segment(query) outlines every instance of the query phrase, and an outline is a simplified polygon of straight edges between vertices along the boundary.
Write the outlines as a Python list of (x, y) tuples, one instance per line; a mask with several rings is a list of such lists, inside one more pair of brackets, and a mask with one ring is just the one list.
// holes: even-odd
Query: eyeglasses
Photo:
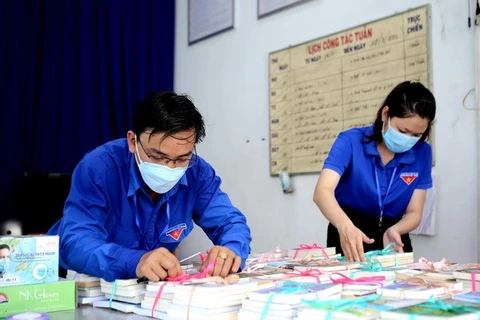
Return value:
[(156, 163), (167, 166), (171, 162), (173, 163), (174, 167), (192, 167), (196, 162), (196, 148), (194, 147), (190, 158), (184, 158), (172, 159), (165, 156), (160, 156), (162, 155), (156, 156), (151, 154), (146, 151), (140, 139), (137, 139), (142, 149), (149, 159), (151, 159)]

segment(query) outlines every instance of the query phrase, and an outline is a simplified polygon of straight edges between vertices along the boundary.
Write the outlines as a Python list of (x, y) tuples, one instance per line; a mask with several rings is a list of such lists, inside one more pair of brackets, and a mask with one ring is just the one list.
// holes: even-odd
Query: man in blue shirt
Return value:
[(364, 251), (383, 249), (388, 243), (395, 242), (397, 252), (413, 251), (408, 233), (420, 224), (427, 189), (432, 187), (431, 171), (432, 167), (432, 153), (430, 145), (426, 143), (436, 111), (435, 99), (431, 92), (420, 83), (407, 81), (398, 85), (391, 91), (378, 111), (376, 121), (371, 127), (356, 128), (345, 131), (340, 134), (329, 152), (315, 189), (314, 200), (325, 217), (330, 221), (327, 237), (327, 246), (334, 246), (350, 260), (365, 261)]
[(195, 147), (206, 135), (202, 116), (190, 100), (185, 96), (169, 92), (156, 92), (146, 97), (137, 107), (133, 115), (133, 130), (127, 132), (127, 138), (111, 141), (89, 152), (79, 163), (73, 173), (71, 190), (65, 204), (64, 215), (51, 229), (48, 234), (60, 234), (60, 262), (62, 267), (108, 280), (142, 277), (155, 281), (182, 274), (180, 264), (173, 252), (181, 241), (192, 231), (194, 222), (202, 228), (214, 245), (202, 266), (201, 271), (214, 259), (215, 265), (210, 274), (225, 276), (243, 266), (250, 251), (251, 234), (244, 215), (232, 205), (227, 195), (220, 188), (221, 181), (211, 166), (195, 153)]

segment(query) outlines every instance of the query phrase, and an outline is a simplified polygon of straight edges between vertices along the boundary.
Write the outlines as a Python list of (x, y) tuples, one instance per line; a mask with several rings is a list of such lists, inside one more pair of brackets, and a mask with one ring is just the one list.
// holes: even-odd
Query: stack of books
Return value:
[(453, 278), (452, 274), (434, 273), (420, 271), (416, 270), (405, 269), (403, 270), (398, 270), (397, 273), (397, 279), (396, 279), (398, 283), (419, 283), (428, 286), (443, 287), (447, 289), (450, 294), (459, 294), (464, 292), (464, 283)]
[(210, 319), (236, 319), (243, 300), (246, 298), (248, 293), (261, 289), (269, 283), (272, 287), (275, 282), (260, 282), (252, 280), (231, 284), (220, 284), (212, 282), (197, 284), (192, 284), (176, 285), (173, 296), (172, 302), (167, 312), (169, 319), (191, 319), (208, 317)]
[(437, 297), (446, 295), (448, 293), (448, 289), (444, 287), (432, 287), (419, 284), (400, 283), (396, 283), (391, 285), (380, 288), (377, 290), (377, 294), (384, 297), (402, 299), (412, 299), (427, 300), (432, 297)]
[(410, 253), (394, 253), (378, 255), (372, 255), (369, 257), (371, 261), (376, 262), (381, 264), (382, 268), (389, 267), (400, 266), (404, 266), (410, 264), (414, 262), (414, 256), (412, 252), (408, 252)]
[(480, 291), (480, 268), (476, 267), (472, 268), (471, 267), (467, 267), (467, 268), (457, 270), (452, 272), (452, 277), (463, 283), (466, 290), (469, 291)]
[(452, 319), (470, 320), (477, 320), (480, 312), (480, 308), (452, 303), (446, 303), (442, 301), (436, 302), (425, 302), (415, 305), (392, 310), (384, 311), (381, 312), (381, 319), (396, 320), (408, 320), (412, 319), (419, 320)]
[(128, 313), (133, 312), (135, 306), (140, 304), (143, 299), (146, 283), (138, 283), (138, 279), (115, 280), (114, 282), (108, 282), (102, 279), (100, 280), (101, 290), (107, 300), (97, 301), (93, 302), (93, 306), (96, 307), (109, 308)]
[(297, 315), (297, 310), (303, 300), (333, 300), (341, 298), (342, 285), (329, 283), (322, 284), (290, 282), (286, 282), (282, 286), (248, 293), (248, 299), (242, 302), (242, 307), (239, 312), (238, 317), (239, 320), (245, 319), (255, 319), (262, 318), (267, 319), (279, 317), (283, 319), (294, 319)]
[(315, 244), (310, 246), (303, 245), (297, 248), (291, 249), (288, 252), (288, 257), (292, 259), (302, 259), (308, 256), (316, 258), (327, 259), (334, 258), (336, 255), (336, 247), (321, 247)]
[(364, 320), (379, 319), (380, 315), (382, 311), (393, 310), (421, 303), (419, 301), (405, 300), (398, 300), (371, 296), (365, 299), (349, 300), (344, 299), (335, 301), (335, 303), (313, 303), (310, 305), (299, 308), (298, 313), (297, 320), (324, 319), (351, 319)]
[(66, 278), (69, 280), (75, 280), (76, 284), (77, 304), (91, 304), (96, 301), (106, 300), (105, 295), (102, 293), (100, 285), (100, 278), (91, 276), (84, 274), (78, 273), (72, 270), (67, 270)]
[(152, 317), (159, 319), (168, 319), (167, 312), (171, 305), (173, 297), (175, 290), (175, 283), (172, 282), (160, 281), (159, 282), (149, 281), (146, 287), (146, 291), (144, 291), (144, 295), (142, 300), (140, 306), (136, 306), (133, 310), (134, 313), (139, 315)]

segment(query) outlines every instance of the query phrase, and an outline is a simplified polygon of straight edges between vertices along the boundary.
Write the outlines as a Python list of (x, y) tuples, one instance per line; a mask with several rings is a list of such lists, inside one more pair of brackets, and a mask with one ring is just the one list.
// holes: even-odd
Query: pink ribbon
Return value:
[(170, 277), (170, 276), (166, 278), (167, 281), (162, 284), (159, 288), (155, 297), (151, 312), (151, 317), (154, 317), (154, 312), (163, 291), (164, 286), (169, 282), (174, 282), (180, 284), (181, 284), (192, 279), (202, 279), (207, 277), (208, 276), (208, 272), (212, 270), (214, 268), (215, 262), (214, 260), (209, 263), (209, 264), (203, 271), (199, 273), (194, 275), (184, 274), (178, 275), (174, 277)]
[(472, 288), (472, 292), (476, 292), (476, 277), (480, 272), (473, 272), (475, 273), (471, 273), (471, 278)]
[(186, 281), (193, 279), (200, 279), (205, 278), (208, 276), (208, 272), (212, 270), (213, 269), (215, 264), (215, 260), (212, 260), (205, 269), (201, 272), (197, 274), (192, 275), (188, 274), (181, 274), (174, 277), (170, 277), (170, 276), (166, 278), (167, 281), (178, 282), (181, 284), (185, 282)]
[(160, 285), (160, 286), (155, 297), (153, 305), (151, 311), (151, 316), (153, 319), (154, 315), (154, 312), (158, 303), (159, 300), (163, 291), (164, 286), (168, 283), (166, 282), (165, 282)]
[(320, 249), (325, 259), (329, 259), (330, 258), (326, 252), (323, 247), (319, 246), (315, 243), (311, 245), (301, 244), (300, 244), (299, 248), (296, 248), (295, 255), (294, 253), (293, 259), (296, 259), (298, 255), (299, 251), (304, 250)]
[(447, 265), (446, 259), (444, 258), (437, 262), (427, 260), (425, 257), (421, 257), (418, 262), (413, 264), (409, 265), (409, 268), (414, 269), (424, 270), (428, 270), (432, 272), (437, 272), (446, 271)]
[(319, 285), (320, 282), (321, 283), (320, 279), (320, 275), (322, 275), (322, 272), (316, 269), (309, 269), (302, 271), (294, 269), (294, 270), (295, 271), (286, 273), (284, 274), (288, 276), (287, 278), (304, 277), (314, 277)]
[(206, 254), (204, 255), (200, 253), (200, 259), (202, 263), (207, 259), (210, 252), (210, 250), (206, 250)]
[[(357, 279), (353, 279), (348, 277), (343, 274), (339, 273), (332, 273), (330, 277), (332, 283), (337, 284), (343, 284), (341, 285), (350, 284), (360, 283), (373, 284), (380, 284), (383, 288), (383, 284), (382, 281), (385, 281), (385, 276), (377, 276), (365, 277), (361, 277)], [(334, 275), (340, 276), (340, 278), (335, 278)]]
[(263, 268), (263, 264), (269, 262), (278, 261), (283, 260), (283, 257), (287, 255), (287, 250), (283, 250), (277, 245), (275, 250), (262, 253), (254, 255), (254, 258), (248, 258), (242, 271), (242, 273), (252, 273), (258, 270)]

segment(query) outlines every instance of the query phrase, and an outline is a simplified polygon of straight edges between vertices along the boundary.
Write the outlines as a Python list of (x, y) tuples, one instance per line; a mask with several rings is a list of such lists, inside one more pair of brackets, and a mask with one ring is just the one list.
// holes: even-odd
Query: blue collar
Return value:
[[(129, 157), (130, 165), (130, 173), (129, 186), (127, 196), (131, 196), (135, 194), (139, 190), (137, 189), (142, 189), (148, 195), (148, 190), (141, 176), (138, 166), (136, 162), (135, 155), (130, 153)], [(170, 195), (171, 193), (175, 193), (179, 185), (188, 186), (187, 175), (186, 173), (180, 180), (177, 185), (165, 194)]]
[[(415, 161), (415, 150), (414, 152), (415, 146), (407, 151), (403, 153), (396, 153), (394, 158), (398, 163), (407, 164), (413, 164)], [(377, 148), (377, 143), (374, 141), (370, 141), (368, 142), (363, 142), (363, 148), (365, 154), (371, 156), (380, 157)], [(368, 139), (369, 136), (373, 135), (373, 125), (366, 129), (364, 135), (364, 139)]]

